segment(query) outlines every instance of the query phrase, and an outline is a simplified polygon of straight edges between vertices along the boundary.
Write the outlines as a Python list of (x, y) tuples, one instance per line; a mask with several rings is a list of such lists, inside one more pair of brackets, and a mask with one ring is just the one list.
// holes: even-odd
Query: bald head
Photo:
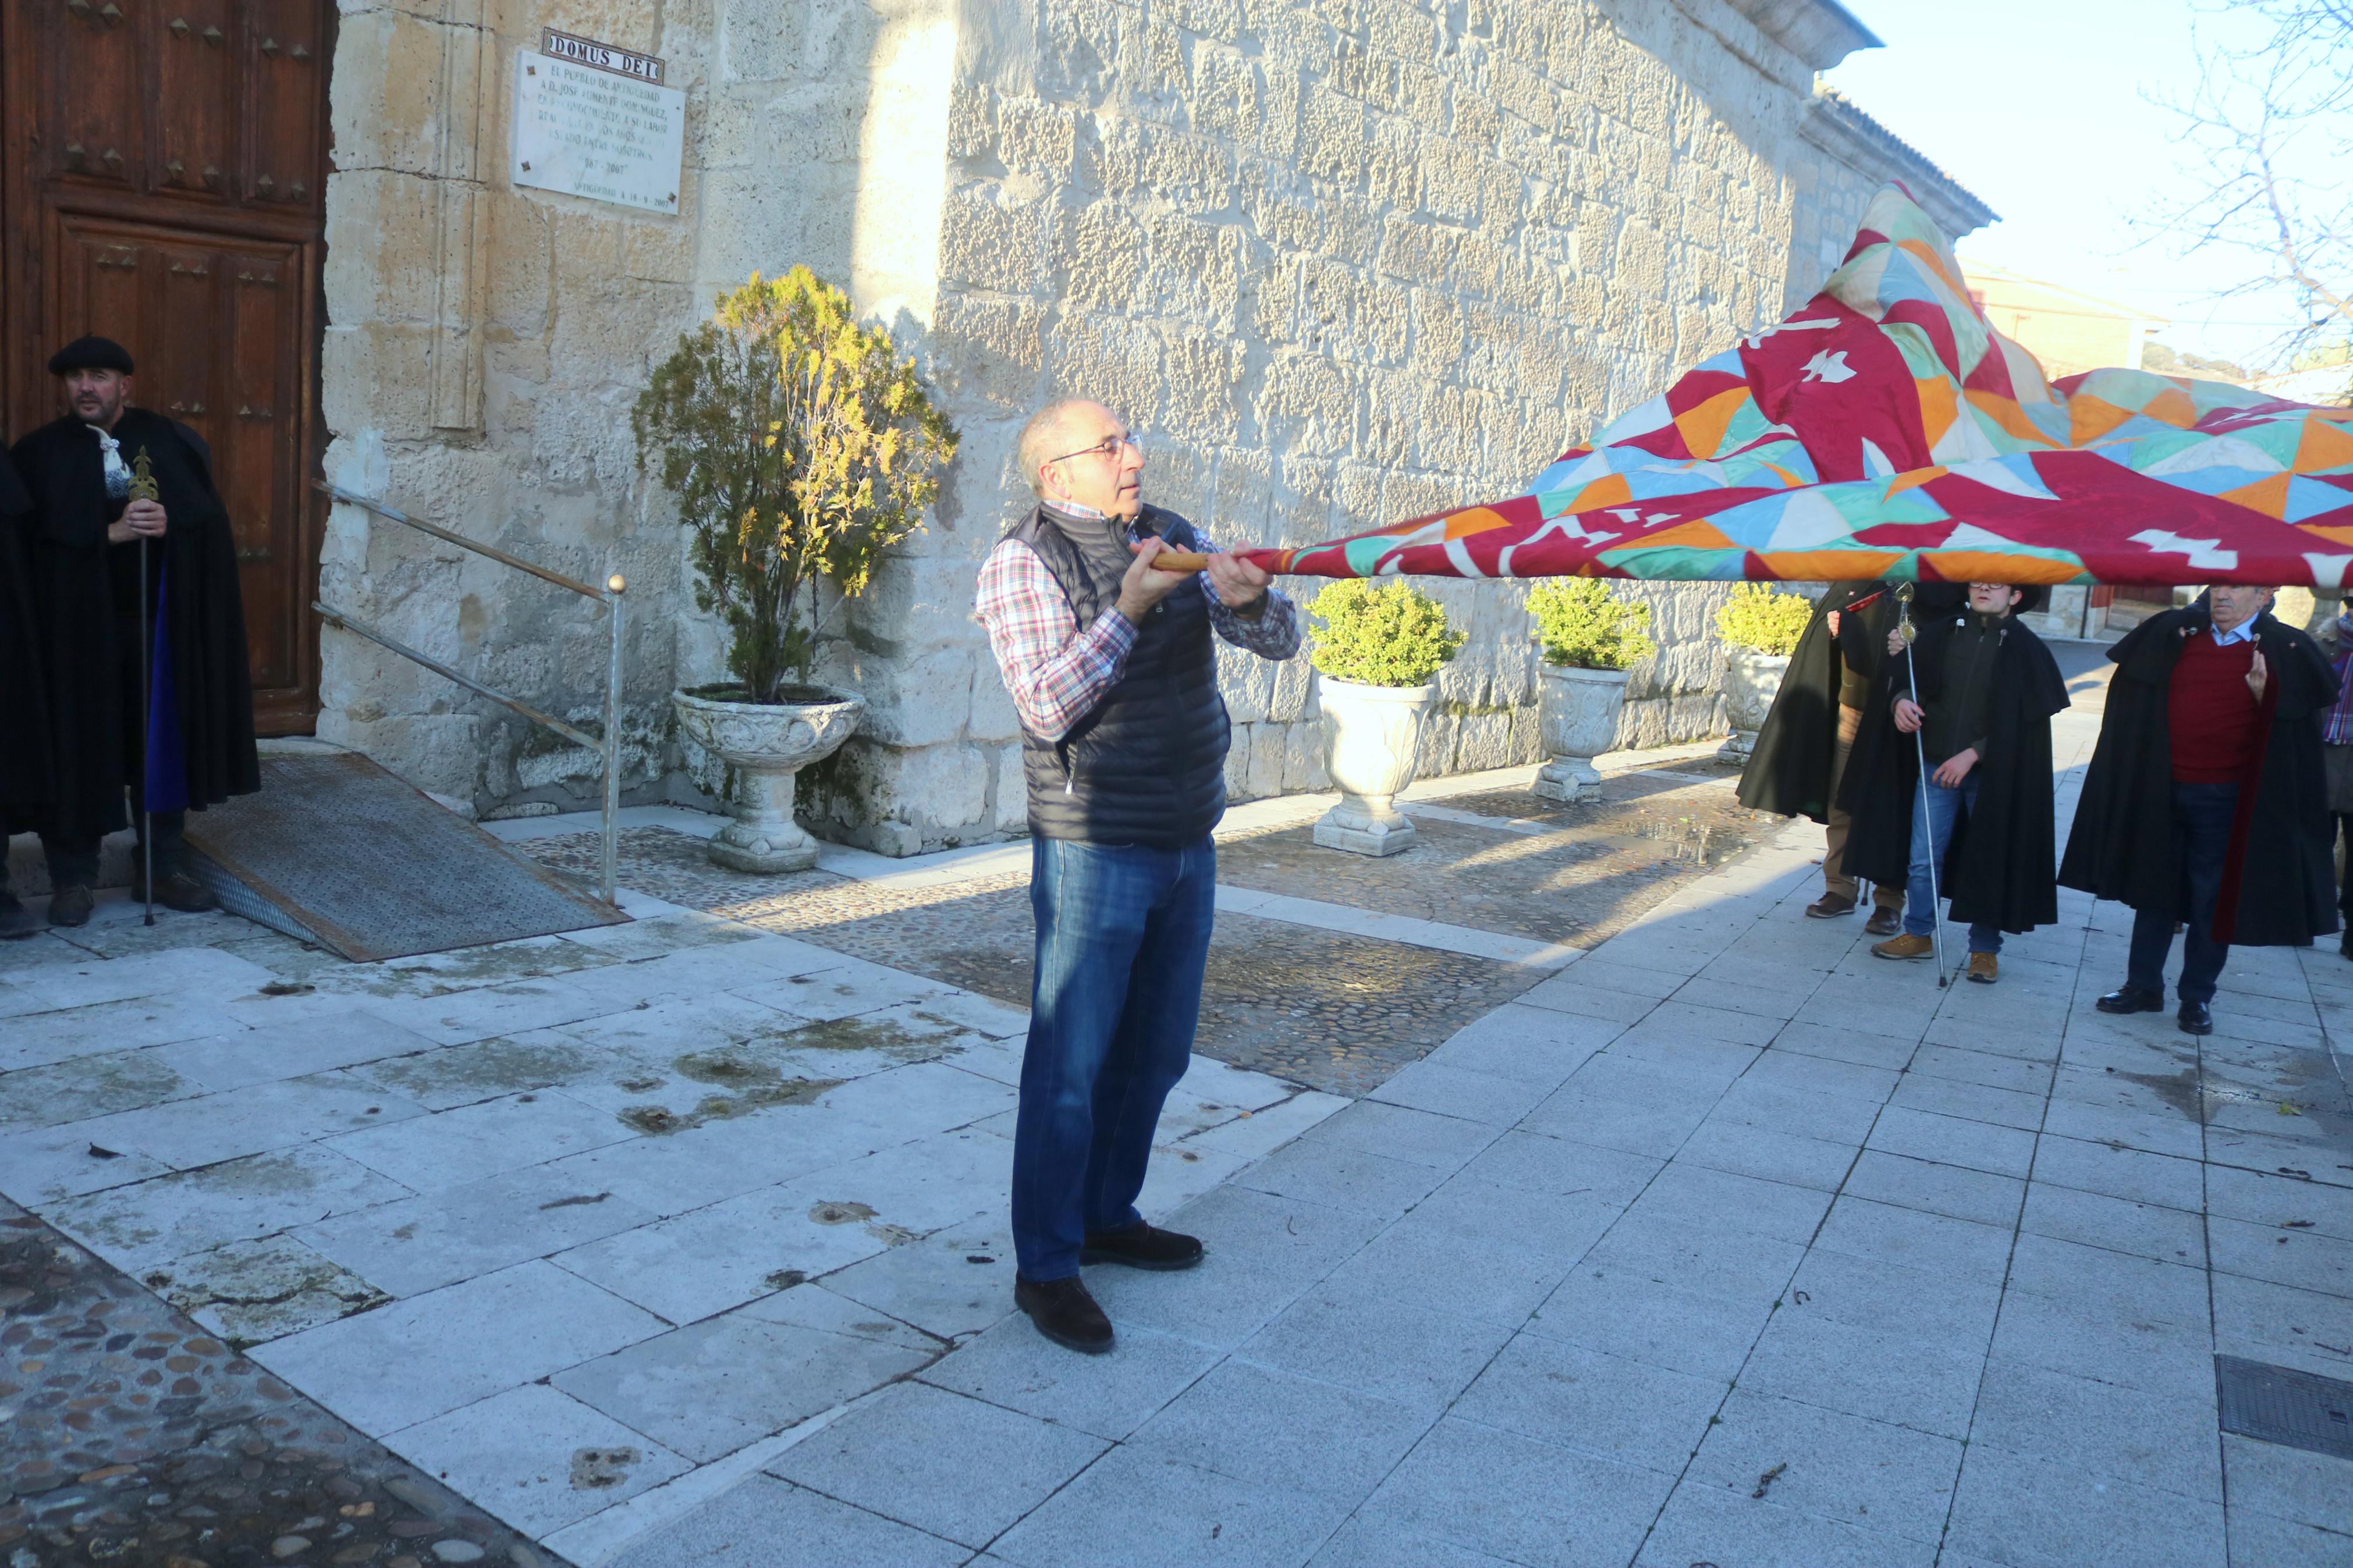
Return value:
[(1026, 423), (1017, 441), (1016, 461), (1039, 500), (1074, 503), (1114, 517), (1132, 517), (1139, 511), (1143, 457), (1125, 423), (1110, 407), (1092, 399), (1067, 397), (1050, 402)]
[(1082, 412), (1109, 418), (1109, 410), (1095, 401), (1078, 397), (1060, 397), (1048, 403), (1026, 422), (1017, 441), (1017, 461), (1020, 470), (1040, 499), (1049, 493), (1040, 471), (1045, 463), (1071, 448), (1060, 439), (1075, 421), (1073, 416)]

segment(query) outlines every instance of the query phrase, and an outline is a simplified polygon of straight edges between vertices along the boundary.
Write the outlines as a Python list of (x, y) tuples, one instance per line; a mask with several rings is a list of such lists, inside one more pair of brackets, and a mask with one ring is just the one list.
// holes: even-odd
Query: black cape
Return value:
[(44, 665), (38, 657), (39, 638), (35, 616), (26, 532), (32, 503), (12, 462), (0, 459), (0, 836), (37, 824), (55, 788)]
[[(2050, 718), (2069, 706), (2064, 680), (2050, 651), (2033, 632), (2012, 617), (2005, 626), (1997, 656), (1995, 694), (1986, 756), (1977, 764), (1977, 807), (1956, 830), (1937, 876), (1954, 921), (1985, 921), (2014, 934), (2056, 921), (2054, 791)], [(1910, 689), (1907, 659), (1886, 658), (1842, 782), (1841, 804), (1855, 816), (1842, 862), (1847, 874), (1897, 887), (1907, 881), (1919, 772), (1916, 741), (1894, 728), (1893, 700)], [(1921, 619), (1914, 651), (1923, 701), (1940, 693), (1946, 641), (1968, 614), (1964, 611)]]
[[(30, 584), (54, 748), (55, 789), (41, 826), (69, 840), (96, 837), (126, 825), (123, 788), (138, 781), (145, 728), (140, 711), (139, 548), (107, 542), (106, 525), (122, 510), (106, 496), (100, 449), (89, 426), (69, 416), (32, 432), (11, 451), (34, 506), (27, 542)], [(169, 520), (164, 538), (148, 548), (150, 606), (159, 584), (168, 581), (168, 626), (189, 805), (195, 808), (259, 788), (247, 643), (231, 524), (211, 477), (209, 447), (194, 431), (151, 411), (126, 408), (113, 431), (126, 466), (145, 451)]]
[[(1739, 782), (1737, 797), (1744, 806), (1788, 816), (1801, 816), (1827, 823), (1837, 740), (1841, 689), (1850, 645), (1860, 650), (1869, 643), (1857, 617), (1845, 616), (1858, 602), (1883, 596), (1883, 584), (1834, 583), (1814, 604), (1812, 617), (1799, 638)], [(1827, 619), (1832, 612), (1841, 612), (1841, 634), (1832, 635)], [(1867, 675), (1875, 667), (1858, 666)]]
[[(2254, 946), (2300, 946), (2337, 929), (2333, 858), (2334, 824), (2327, 808), (2321, 752), (2321, 723), (2338, 693), (2338, 679), (2313, 637), (2264, 612), (2255, 622), (2256, 641), (2269, 669), (2262, 735), (2241, 788), (2214, 923), (2217, 942)], [(2060, 875), (2063, 884), (2132, 907), (2183, 919), (2179, 849), (2174, 834), (2168, 686), (2186, 637), (2211, 626), (2202, 602), (2148, 617), (2108, 651), (2115, 664), (2100, 734), (2084, 784)]]
[[(1815, 605), (1739, 784), (1738, 797), (1743, 805), (1778, 815), (1828, 821), (1843, 675), (1848, 670), (1874, 684), (1880, 675), (1887, 631), (1897, 623), (1896, 584), (1874, 582), (1833, 583)], [(1966, 586), (1924, 583), (1916, 587), (1915, 616), (1957, 607), (1966, 596)], [(1828, 615), (1841, 612), (1841, 628), (1834, 637), (1829, 631)]]

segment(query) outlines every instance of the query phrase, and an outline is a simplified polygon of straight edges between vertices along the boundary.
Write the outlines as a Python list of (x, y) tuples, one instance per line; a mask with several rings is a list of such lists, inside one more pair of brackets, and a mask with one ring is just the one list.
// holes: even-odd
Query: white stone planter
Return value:
[(1789, 657), (1767, 654), (1756, 648), (1731, 647), (1723, 682), (1726, 717), (1735, 733), (1718, 753), (1725, 758), (1745, 762), (1753, 753), (1759, 731), (1767, 718), (1790, 661)]
[(1415, 842), (1414, 825), (1393, 806), (1393, 797), (1415, 777), (1420, 718), (1434, 693), (1434, 687), (1390, 688), (1342, 681), (1317, 676), (1325, 770), (1343, 800), (1316, 822), (1312, 837), (1318, 846), (1378, 857), (1401, 853)]
[(862, 697), (834, 691), (827, 701), (763, 704), (728, 700), (702, 694), (706, 689), (673, 691), (672, 705), (683, 733), (724, 761), (731, 769), (725, 795), (733, 820), (710, 840), (707, 852), (715, 863), (746, 872), (776, 873), (807, 869), (816, 863), (818, 844), (794, 819), (795, 778), (799, 769), (830, 755), (855, 732), (866, 705)]
[(1532, 790), (1541, 797), (1567, 802), (1599, 797), (1601, 778), (1591, 759), (1613, 747), (1630, 672), (1540, 663), (1539, 734), (1549, 759), (1539, 771)]

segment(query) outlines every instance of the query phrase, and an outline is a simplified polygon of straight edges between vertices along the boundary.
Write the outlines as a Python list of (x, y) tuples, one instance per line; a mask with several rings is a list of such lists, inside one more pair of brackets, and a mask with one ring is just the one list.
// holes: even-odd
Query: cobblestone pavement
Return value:
[(554, 1559), (335, 1417), (21, 1208), (0, 1199), (0, 1418), (7, 1432), (0, 1472), (0, 1556), (17, 1568), (71, 1563), (164, 1564), (171, 1568), (374, 1563), (385, 1568), (479, 1563), (540, 1568)]
[[(1736, 806), (1728, 773), (1711, 780), (1636, 774), (1610, 778), (1600, 804), (1565, 805), (1514, 790), (1452, 796), (1440, 815), (1421, 806), (1415, 848), (1378, 860), (1317, 848), (1305, 826), (1221, 840), (1220, 884), (1583, 947), (1599, 942), (1686, 882), (1746, 850), (1777, 820)], [(1224, 911), (1213, 939), (1197, 1048), (1205, 1055), (1336, 1094), (1358, 1096), (1543, 977), (1524, 966)], [(621, 880), (653, 895), (1027, 1006), (1033, 930), (1025, 871), (999, 874), (938, 888), (878, 885), (813, 872), (781, 878), (749, 877), (712, 866), (700, 838), (654, 826), (621, 835)], [(523, 842), (521, 847), (559, 868), (586, 872), (596, 863), (597, 836), (576, 834)]]
[[(1441, 817), (1424, 806), (1416, 811), (1416, 845), (1402, 854), (1382, 858), (1338, 855), (1315, 846), (1308, 827), (1255, 836), (1221, 846), (1220, 880), (1229, 884), (1588, 948), (1603, 942), (1683, 885), (1742, 854), (1779, 825), (1779, 819), (1741, 808), (1734, 798), (1735, 775), (1703, 783), (1639, 773), (1608, 778), (1599, 803), (1563, 805), (1521, 791), (1493, 791), (1450, 798)], [(1516, 831), (1497, 832), (1496, 822), (1511, 823)]]
[[(1205, 1056), (1336, 1094), (1360, 1095), (1461, 1027), (1543, 977), (1510, 964), (1229, 913), (1219, 915), (1211, 950), (1197, 1049)], [(641, 827), (622, 836), (622, 879), (660, 897), (1027, 1007), (1031, 983), (1033, 928), (1025, 873), (987, 878), (945, 888), (892, 889), (813, 873), (788, 879), (750, 879), (711, 867), (702, 840), (667, 829)], [(593, 835), (525, 842), (532, 853), (565, 869), (594, 863), (598, 843)]]

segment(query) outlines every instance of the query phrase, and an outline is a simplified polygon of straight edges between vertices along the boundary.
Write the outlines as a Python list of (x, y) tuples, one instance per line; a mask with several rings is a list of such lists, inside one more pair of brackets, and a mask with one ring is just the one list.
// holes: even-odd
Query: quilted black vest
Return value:
[[(1162, 599), (1139, 630), (1122, 675), (1092, 710), (1058, 742), (1023, 731), (1029, 830), (1040, 837), (1169, 848), (1190, 847), (1207, 837), (1223, 814), (1229, 722), (1219, 689), (1208, 595), (1196, 578)], [(1083, 629), (1115, 605), (1121, 579), (1133, 558), (1120, 521), (1069, 518), (1041, 506), (1007, 535), (1029, 546), (1057, 580)], [(1176, 550), (1202, 548), (1188, 521), (1175, 513), (1146, 506), (1142, 523)]]

